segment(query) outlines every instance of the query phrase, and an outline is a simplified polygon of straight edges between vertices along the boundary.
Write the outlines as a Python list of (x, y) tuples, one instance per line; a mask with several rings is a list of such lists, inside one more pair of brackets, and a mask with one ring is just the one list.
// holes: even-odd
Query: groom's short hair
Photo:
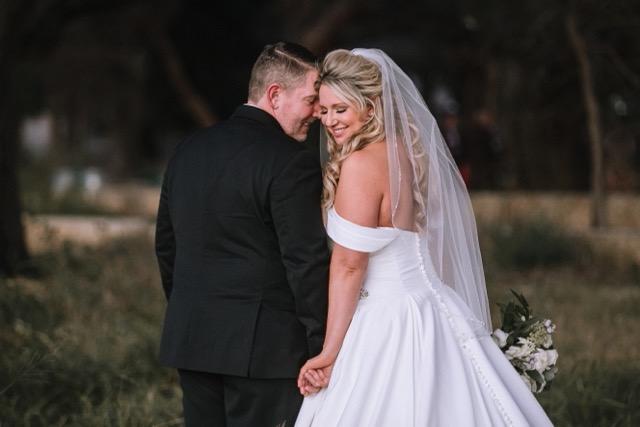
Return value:
[(252, 102), (256, 102), (262, 97), (268, 86), (273, 83), (277, 83), (285, 88), (294, 87), (301, 82), (308, 71), (318, 69), (318, 59), (305, 47), (294, 43), (286, 42), (278, 42), (278, 43), (266, 45), (257, 59), (252, 69), (249, 83), (248, 96), (248, 100)]

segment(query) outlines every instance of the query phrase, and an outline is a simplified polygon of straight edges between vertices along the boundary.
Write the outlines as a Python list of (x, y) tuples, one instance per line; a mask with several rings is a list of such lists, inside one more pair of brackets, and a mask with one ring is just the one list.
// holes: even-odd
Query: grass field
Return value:
[(160, 290), (151, 244), (143, 237), (113, 242), (100, 250), (69, 246), (54, 254), (42, 255), (35, 260), (43, 278), (7, 280), (0, 282), (0, 347), (4, 350), (0, 354), (0, 418), (2, 426), (24, 425), (41, 426), (70, 425), (95, 426), (121, 426), (180, 425), (180, 393), (173, 371), (157, 366), (156, 355), (164, 298)]
[[(68, 245), (61, 250), (34, 258), (38, 278), (0, 279), (0, 426), (28, 425), (33, 426), (79, 425), (84, 426), (162, 426), (181, 425), (180, 392), (174, 372), (157, 365), (156, 354), (164, 304), (151, 243), (145, 237), (133, 237), (96, 249)], [(507, 300), (509, 288), (524, 293), (537, 315), (553, 318), (558, 327), (555, 339), (560, 355), (558, 363), (560, 372), (550, 391), (541, 394), (540, 400), (557, 426), (640, 426), (640, 275), (637, 264), (613, 254), (599, 253), (579, 239), (543, 223), (519, 223), (506, 227), (487, 226), (480, 229), (489, 290), (496, 326), (499, 315), (496, 303)]]

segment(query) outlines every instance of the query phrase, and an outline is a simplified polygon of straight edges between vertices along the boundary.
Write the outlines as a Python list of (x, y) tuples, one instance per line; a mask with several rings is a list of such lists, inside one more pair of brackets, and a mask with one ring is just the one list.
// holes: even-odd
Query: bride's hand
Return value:
[(298, 386), (302, 394), (306, 396), (316, 392), (320, 388), (326, 387), (328, 385), (335, 360), (336, 358), (322, 353), (317, 356), (307, 361), (300, 371), (298, 378)]
[(332, 365), (319, 370), (312, 369), (308, 370), (304, 373), (302, 378), (298, 380), (300, 393), (304, 396), (308, 396), (316, 393), (328, 385), (332, 368)]

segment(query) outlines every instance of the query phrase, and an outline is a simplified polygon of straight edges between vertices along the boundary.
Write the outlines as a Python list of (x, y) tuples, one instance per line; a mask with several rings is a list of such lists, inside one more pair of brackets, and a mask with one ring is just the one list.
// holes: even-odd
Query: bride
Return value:
[[(320, 90), (320, 117), (325, 129), (328, 156), (324, 179), (324, 207), (327, 211), (327, 232), (334, 244), (330, 270), (328, 322), (323, 351), (302, 366), (297, 383), (305, 398), (295, 426), (545, 426), (552, 425), (542, 408), (491, 338), (490, 316), (474, 218), (467, 191), (434, 120), (420, 94), (406, 74), (382, 51), (373, 49), (335, 50), (324, 59)], [(314, 395), (315, 387), (325, 387)]]

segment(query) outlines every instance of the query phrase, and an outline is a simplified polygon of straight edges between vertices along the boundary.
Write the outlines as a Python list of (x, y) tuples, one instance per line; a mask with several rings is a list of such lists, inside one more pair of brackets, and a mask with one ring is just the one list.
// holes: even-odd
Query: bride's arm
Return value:
[[(341, 347), (355, 310), (368, 263), (369, 254), (349, 249), (335, 243), (331, 258), (329, 280), (329, 298), (326, 334), (322, 352), (304, 365), (300, 372), (299, 386), (304, 392), (304, 378), (315, 385), (326, 385), (328, 375)], [(383, 191), (379, 169), (375, 159), (370, 153), (359, 151), (354, 153), (343, 163), (334, 206), (339, 215), (350, 221), (364, 226), (377, 227)], [(324, 370), (320, 375), (312, 370)]]
[(337, 356), (355, 311), (368, 261), (368, 254), (351, 250), (335, 244), (332, 254), (330, 267), (328, 301), (328, 311), (326, 333), (322, 352), (307, 362), (301, 369), (298, 381), (298, 385), (302, 394), (307, 395), (316, 391), (318, 387), (325, 387), (328, 383), (332, 367)]
[(368, 254), (351, 250), (335, 244), (331, 258), (329, 286), (329, 301), (326, 334), (322, 353), (333, 362), (337, 356), (354, 313), (368, 262)]

